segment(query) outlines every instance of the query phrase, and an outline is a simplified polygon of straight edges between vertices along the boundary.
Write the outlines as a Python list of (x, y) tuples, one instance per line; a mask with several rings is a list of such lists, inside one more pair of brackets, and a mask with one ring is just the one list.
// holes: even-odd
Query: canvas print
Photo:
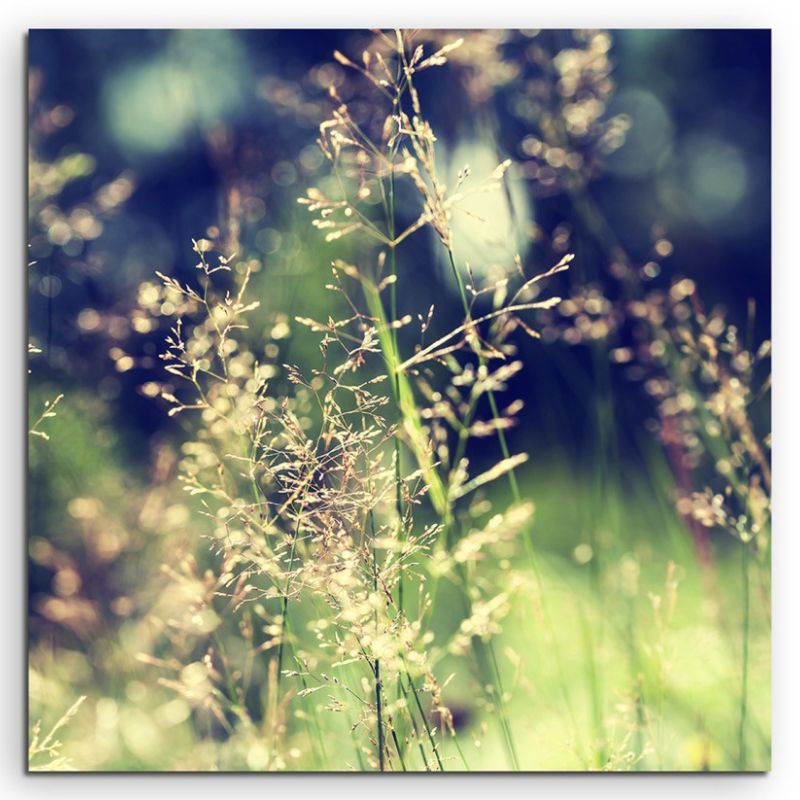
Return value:
[(770, 32), (758, 30), (186, 30), (32, 30), (28, 37), (28, 129), (27, 770), (53, 772), (403, 772), (768, 771), (771, 751), (770, 690)]

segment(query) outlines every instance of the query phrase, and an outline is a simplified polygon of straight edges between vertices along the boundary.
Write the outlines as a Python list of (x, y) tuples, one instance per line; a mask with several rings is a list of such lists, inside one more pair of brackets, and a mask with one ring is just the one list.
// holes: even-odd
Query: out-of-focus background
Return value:
[[(192, 240), (205, 237), (261, 263), (253, 287), (270, 319), (326, 315), (328, 264), (350, 252), (351, 242), (326, 243), (296, 199), (310, 186), (323, 186), (328, 169), (314, 140), (331, 106), (325, 87), (342, 81), (343, 67), (331, 60), (332, 51), (361, 52), (365, 31), (39, 30), (30, 32), (29, 338), (36, 350), (29, 360), (30, 421), (61, 393), (56, 416), (41, 425), (50, 437), (30, 440), (28, 481), (30, 717), (51, 725), (81, 694), (89, 697), (60, 735), (73, 765), (83, 769), (163, 769), (258, 768), (247, 752), (219, 754), (217, 741), (201, 732), (188, 704), (158, 683), (158, 672), (138, 657), (158, 650), (158, 632), (147, 619), (169, 585), (160, 566), (185, 549), (201, 550), (203, 533), (173, 478), (184, 422), (154, 397), (165, 330), (142, 312), (159, 271), (187, 282), (196, 274)], [(607, 33), (594, 45), (603, 64), (587, 118), (618, 121), (599, 143), (578, 135), (593, 207), (602, 209), (602, 221), (586, 211), (559, 179), (570, 150), (543, 146), (541, 127), (555, 79), (541, 66), (593, 39), (570, 31), (469, 32), (462, 60), (419, 77), (425, 111), (438, 135), (438, 157), (452, 183), (465, 163), (476, 176), (488, 174), (504, 158), (514, 160), (504, 192), (484, 196), (473, 214), (493, 221), (486, 229), (469, 216), (454, 218), (456, 251), (481, 276), (511, 265), (517, 252), (533, 274), (574, 251), (573, 268), (552, 287), (561, 295), (621, 296), (618, 268), (621, 252), (644, 283), (656, 289), (688, 277), (708, 310), (718, 306), (757, 343), (770, 335), (770, 37), (768, 31), (626, 30)], [(677, 477), (662, 458), (652, 399), (628, 357), (608, 358), (632, 345), (626, 329), (568, 323), (566, 314), (545, 322), (543, 340), (520, 342), (525, 366), (510, 388), (527, 403), (509, 443), (532, 454), (523, 472), (523, 493), (536, 504), (535, 542), (565, 581), (590, 595), (587, 565), (603, 551), (621, 564), (633, 552), (642, 571), (642, 596), (664, 581), (662, 564), (671, 557), (683, 572), (679, 643), (688, 656), (675, 669), (684, 707), (670, 719), (664, 750), (692, 768), (726, 768), (733, 763), (737, 661), (726, 631), (739, 618), (737, 572), (726, 562), (733, 543), (724, 531), (710, 533), (720, 574), (717, 599), (710, 599), (696, 563), (692, 527), (672, 509)], [(400, 294), (401, 312), (423, 313), (436, 297), (440, 313), (457, 324), (461, 305), (432, 233), (424, 230), (411, 240), (401, 262), (407, 284), (424, 289)], [(769, 753), (769, 640), (766, 611), (754, 624), (753, 753)], [(558, 754), (560, 723), (543, 711), (530, 733), (560, 769), (581, 768), (579, 756)], [(315, 356), (315, 344), (290, 336), (282, 359), (300, 363)], [(568, 653), (567, 674), (582, 675), (582, 653)], [(604, 663), (607, 678), (627, 668), (611, 653)], [(610, 715), (623, 700), (612, 690), (602, 699)], [(707, 717), (694, 712), (692, 697), (708, 700)], [(556, 616), (567, 627), (574, 623), (555, 597)], [(520, 614), (509, 627), (508, 642), (527, 622)], [(591, 728), (589, 700), (574, 712)], [(472, 711), (465, 696), (462, 716), (468, 729)], [(625, 630), (606, 633), (625, 643)]]

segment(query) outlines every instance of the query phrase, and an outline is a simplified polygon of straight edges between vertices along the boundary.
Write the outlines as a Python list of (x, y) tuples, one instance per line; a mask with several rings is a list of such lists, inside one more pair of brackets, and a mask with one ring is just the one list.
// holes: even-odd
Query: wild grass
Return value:
[[(359, 771), (764, 769), (768, 763), (769, 439), (760, 429), (769, 386), (769, 342), (756, 346), (716, 309), (706, 314), (694, 282), (677, 276), (666, 289), (652, 289), (620, 245), (588, 188), (608, 153), (622, 145), (628, 120), (603, 115), (612, 87), (607, 33), (576, 34), (575, 46), (536, 58), (556, 72), (526, 141), (542, 188), (563, 192), (610, 262), (622, 291), (611, 300), (596, 285), (570, 287), (571, 243), (554, 230), (550, 261), (535, 270), (524, 255), (498, 253), (499, 271), (479, 270), (460, 257), (456, 221), (471, 216), (469, 200), (484, 193), (509, 194), (510, 158), (481, 176), (464, 166), (449, 187), (440, 167), (441, 147), (421, 89), (428, 71), (453, 69), (475, 91), (518, 72), (489, 34), (373, 33), (360, 56), (332, 55), (344, 76), (330, 85), (331, 115), (320, 121), (318, 143), (329, 173), (300, 199), (316, 249), (329, 261), (324, 315), (304, 313), (291, 319), (271, 301), (269, 264), (231, 249), (241, 235), (195, 239), (196, 275), (190, 282), (161, 272), (139, 289), (135, 330), (170, 326), (160, 357), (164, 375), (142, 389), (181, 426), (177, 497), (164, 465), (134, 523), (164, 537), (146, 604), (122, 597), (130, 706), (152, 693), (159, 705), (138, 715), (127, 705), (97, 703), (97, 717), (110, 728), (130, 731), (125, 747), (162, 768)], [(549, 460), (544, 447), (517, 453), (512, 432), (526, 404), (511, 394), (526, 370), (522, 340), (542, 349), (591, 343), (591, 386), (598, 386), (592, 463)], [(640, 446), (649, 481), (630, 474), (617, 449), (610, 371), (632, 366), (655, 411), (648, 443)], [(413, 285), (414, 240), (429, 235), (451, 280), (436, 297)], [(85, 642), (98, 635), (96, 623), (76, 611), (79, 588), (47, 606)], [(44, 739), (34, 731), (31, 760), (52, 756), (45, 769), (64, 767), (53, 733), (80, 720), (79, 700)], [(174, 760), (162, 762), (143, 739), (155, 737), (153, 718), (179, 729)], [(86, 497), (69, 512), (93, 542), (103, 512)], [(47, 696), (52, 667), (45, 652), (33, 652), (32, 698)], [(38, 538), (33, 559), (66, 574), (75, 564)], [(561, 369), (575, 392), (587, 390), (567, 355)], [(728, 531), (736, 551), (708, 535), (714, 528)], [(30, 428), (38, 439), (57, 399)]]

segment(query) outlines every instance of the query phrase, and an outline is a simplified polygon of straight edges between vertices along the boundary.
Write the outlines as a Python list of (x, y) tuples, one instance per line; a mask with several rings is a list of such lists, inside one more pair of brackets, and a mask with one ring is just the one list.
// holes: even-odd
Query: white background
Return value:
[[(765, 0), (744, 4), (711, 0), (672, 0), (658, 8), (639, 2), (571, 0), (567, 3), (497, 0), (472, 5), (451, 0), (406, 0), (401, 4), (312, 0), (201, 3), (197, 0), (60, 0), (5, 0), (0, 15), (0, 86), (2, 117), (0, 128), (0, 212), (4, 276), (0, 286), (0, 381), (0, 446), (2, 450), (0, 556), (0, 663), (2, 695), (0, 702), (0, 783), (10, 798), (130, 797), (249, 798), (281, 797), (293, 800), (301, 796), (394, 798), (502, 794), (502, 799), (647, 798), (800, 798), (800, 629), (794, 616), (800, 612), (800, 534), (795, 498), (800, 480), (800, 390), (797, 367), (800, 344), (800, 222), (800, 124), (800, 29), (790, 4)], [(696, 775), (373, 776), (54, 775), (26, 776), (23, 677), (26, 657), (24, 635), (24, 361), (25, 345), (24, 280), (26, 212), (25, 161), (26, 32), (28, 28), (279, 27), (379, 27), (559, 27), (671, 27), (681, 28), (752, 27), (773, 28), (773, 265), (775, 390), (774, 399), (774, 599), (773, 770), (768, 776)]]

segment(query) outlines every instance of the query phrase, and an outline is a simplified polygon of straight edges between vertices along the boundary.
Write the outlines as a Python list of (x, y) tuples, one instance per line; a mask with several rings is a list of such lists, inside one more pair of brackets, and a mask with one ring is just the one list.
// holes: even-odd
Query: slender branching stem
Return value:
[[(456, 266), (452, 246), (446, 246), (449, 262), (458, 286), (465, 316), (468, 322), (472, 322), (472, 315), (463, 280)], [(508, 478), (513, 497), (516, 504), (522, 500), (514, 467), (508, 471)], [(487, 393), (493, 420), (497, 423), (500, 419), (499, 410), (493, 390), (489, 389)], [(498, 426), (498, 438), (504, 459), (510, 458), (510, 452), (505, 434), (502, 428)], [(482, 353), (478, 353), (479, 365), (485, 368), (488, 363)]]
[[(385, 771), (385, 760), (384, 731), (382, 685), (379, 659), (375, 658), (373, 663), (377, 724), (378, 763), (380, 772)], [(375, 526), (373, 509), (368, 512), (370, 521), (372, 540), (373, 582), (373, 590), (377, 592), (378, 588), (378, 564), (376, 542), (377, 532)], [(378, 621), (377, 610), (376, 611), (376, 625)]]
[(428, 739), (440, 770), (444, 771), (443, 765), (436, 742), (434, 737), (428, 720), (420, 701), (417, 688), (409, 672), (406, 672), (406, 677), (409, 683), (415, 703)]

